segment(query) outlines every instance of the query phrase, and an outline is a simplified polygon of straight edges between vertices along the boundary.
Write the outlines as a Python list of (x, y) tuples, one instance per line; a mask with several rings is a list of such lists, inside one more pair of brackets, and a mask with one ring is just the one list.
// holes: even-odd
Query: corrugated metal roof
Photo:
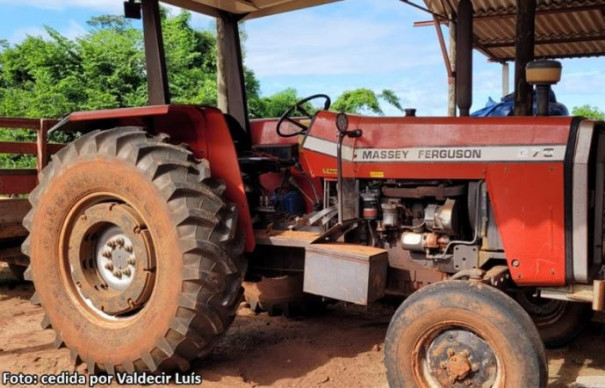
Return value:
[[(605, 0), (537, 0), (536, 23), (536, 39), (535, 54), (536, 58), (558, 58), (596, 56), (605, 55)], [(493, 59), (499, 61), (505, 61), (514, 60), (515, 46), (516, 0), (472, 0), (475, 13), (474, 18), (474, 30), (476, 47)], [(435, 13), (454, 19), (458, 0), (423, 0), (428, 8)]]
[(216, 17), (222, 10), (230, 13), (242, 15), (244, 19), (249, 19), (292, 11), (300, 9), (330, 3), (342, 0), (160, 0), (166, 3), (174, 5), (182, 8)]

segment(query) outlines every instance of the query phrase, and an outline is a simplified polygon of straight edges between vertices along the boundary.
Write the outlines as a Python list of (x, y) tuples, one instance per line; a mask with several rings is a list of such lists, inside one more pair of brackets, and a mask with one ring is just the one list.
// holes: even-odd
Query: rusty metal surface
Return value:
[[(605, 55), (605, 18), (603, 12), (605, 5), (605, 0), (538, 0), (536, 14), (536, 38), (535, 57), (540, 58), (558, 58), (596, 56)], [(475, 13), (474, 18), (475, 47), (491, 58), (498, 61), (510, 61), (514, 59), (515, 53), (515, 26), (516, 0), (472, 0)], [(429, 9), (441, 15), (453, 16), (458, 0), (423, 0)]]
[(8, 195), (17, 194), (26, 194), (32, 191), (37, 186), (37, 181), (36, 170), (16, 170), (0, 170), (0, 194)]
[(384, 296), (386, 286), (388, 259), (386, 250), (356, 244), (334, 243), (327, 244), (311, 244), (305, 250), (304, 292), (327, 297), (362, 305), (366, 305)]
[(303, 278), (302, 274), (295, 274), (276, 277), (262, 277), (260, 281), (256, 282), (243, 282), (243, 286), (245, 291), (245, 297), (253, 310), (257, 308), (266, 309), (270, 306), (283, 304), (303, 299)]
[(37, 119), (13, 117), (0, 117), (0, 128), (7, 130), (16, 129), (26, 129), (36, 131), (37, 136), (36, 143), (26, 142), (0, 142), (0, 153), (13, 154), (36, 155), (36, 170), (22, 169), (4, 169), (0, 170), (0, 194), (26, 194), (32, 191), (37, 183), (36, 173), (41, 171), (47, 165), (49, 156), (62, 148), (64, 144), (48, 144), (47, 134), (49, 129), (58, 123), (58, 120), (46, 119)]
[(46, 119), (34, 119), (30, 118), (10, 117), (0, 117), (0, 128), (23, 129), (27, 129), (38, 130), (41, 126), (44, 121), (53, 125), (59, 122), (58, 120)]
[[(153, 251), (153, 245), (148, 231), (144, 231), (145, 225), (140, 216), (135, 210), (126, 205), (113, 202), (108, 202), (91, 205), (84, 204), (79, 212), (72, 213), (73, 220), (68, 220), (65, 224), (72, 224), (72, 230), (69, 236), (69, 247), (68, 258), (72, 271), (72, 275), (82, 294), (88, 300), (96, 307), (108, 314), (115, 315), (131, 312), (140, 309), (148, 299), (151, 293), (154, 276), (155, 261)], [(138, 258), (122, 265), (114, 262), (113, 274), (118, 277), (132, 277), (131, 283), (126, 290), (119, 291), (113, 288), (99, 275), (96, 267), (90, 265), (90, 260), (96, 260), (96, 238), (108, 224), (116, 225), (133, 245), (123, 247), (126, 252), (130, 252), (132, 257)]]

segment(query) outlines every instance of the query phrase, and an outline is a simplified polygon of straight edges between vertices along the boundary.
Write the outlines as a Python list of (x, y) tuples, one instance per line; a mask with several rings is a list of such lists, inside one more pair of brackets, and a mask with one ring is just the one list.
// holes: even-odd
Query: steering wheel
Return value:
[[(285, 111), (278, 121), (276, 128), (277, 134), (282, 137), (292, 137), (304, 134), (308, 131), (309, 127), (293, 119), (291, 115), (296, 109), (305, 116), (302, 116), (311, 119), (312, 115), (302, 106), (312, 100), (320, 98), (325, 100), (323, 110), (328, 110), (331, 105), (331, 100), (329, 96), (324, 94), (316, 94), (299, 101)], [(299, 131), (291, 133), (283, 133), (281, 130), (281, 126), (285, 121), (289, 122), (301, 129)]]

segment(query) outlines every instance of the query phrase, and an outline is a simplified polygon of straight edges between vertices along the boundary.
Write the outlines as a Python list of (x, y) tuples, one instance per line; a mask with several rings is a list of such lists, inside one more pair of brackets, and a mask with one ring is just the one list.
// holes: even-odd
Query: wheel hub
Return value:
[(136, 268), (136, 258), (132, 241), (116, 226), (109, 226), (101, 235), (97, 243), (96, 254), (98, 271), (103, 280), (112, 288), (118, 290), (124, 290), (128, 288), (132, 282)]
[(470, 331), (460, 328), (451, 328), (441, 332), (431, 341), (426, 350), (423, 368), (423, 373), (428, 381), (433, 381), (442, 387), (492, 387), (498, 376), (497, 359), (492, 349), (482, 338)]
[(71, 280), (78, 293), (87, 301), (87, 305), (95, 312), (104, 315), (119, 317), (136, 312), (143, 307), (151, 294), (155, 277), (155, 259), (151, 237), (138, 213), (128, 205), (114, 202), (102, 202), (85, 207), (72, 218), (73, 225), (65, 237), (68, 241), (68, 258)]

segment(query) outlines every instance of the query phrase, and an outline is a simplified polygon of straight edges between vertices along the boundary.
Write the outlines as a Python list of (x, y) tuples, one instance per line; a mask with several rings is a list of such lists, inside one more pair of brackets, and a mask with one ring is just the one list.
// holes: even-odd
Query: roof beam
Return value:
[(205, 14), (211, 16), (216, 17), (220, 17), (220, 11), (224, 11), (235, 14), (245, 14), (259, 10), (252, 2), (245, 0), (162, 0), (162, 1), (188, 10)]
[[(601, 4), (597, 4), (577, 6), (562, 6), (557, 8), (553, 8), (539, 9), (535, 12), (537, 17), (542, 16), (562, 13), (581, 12), (586, 11), (601, 10), (601, 11), (605, 10), (605, 1)], [(480, 21), (496, 20), (501, 19), (512, 18), (516, 17), (516, 11), (512, 11), (504, 10), (504, 11), (493, 13), (487, 13), (483, 14), (479, 13), (475, 15), (474, 19)]]
[(194, 12), (204, 14), (209, 16), (218, 18), (220, 15), (219, 11), (215, 8), (193, 1), (187, 0), (162, 0), (162, 2), (173, 5), (180, 8), (188, 10)]
[[(596, 35), (593, 34), (589, 35), (580, 35), (571, 37), (567, 36), (542, 36), (536, 37), (535, 45), (559, 44), (572, 43), (577, 43), (595, 41), (605, 41), (605, 33), (599, 33)], [(489, 43), (483, 42), (482, 45), (483, 47), (488, 49), (493, 48), (500, 48), (515, 47), (515, 41), (513, 40), (508, 41)]]
[(322, 5), (339, 1), (343, 0), (291, 0), (286, 2), (280, 2), (279, 4), (260, 9), (245, 16), (242, 20), (247, 20), (282, 13), (293, 11), (299, 9)]
[[(550, 55), (541, 55), (538, 53), (535, 54), (535, 59), (553, 59), (576, 58), (581, 58), (596, 57), (605, 56), (605, 51), (600, 51), (596, 52), (579, 52), (570, 54)], [(512, 61), (514, 60), (514, 56), (505, 56), (500, 59), (505, 62)]]

